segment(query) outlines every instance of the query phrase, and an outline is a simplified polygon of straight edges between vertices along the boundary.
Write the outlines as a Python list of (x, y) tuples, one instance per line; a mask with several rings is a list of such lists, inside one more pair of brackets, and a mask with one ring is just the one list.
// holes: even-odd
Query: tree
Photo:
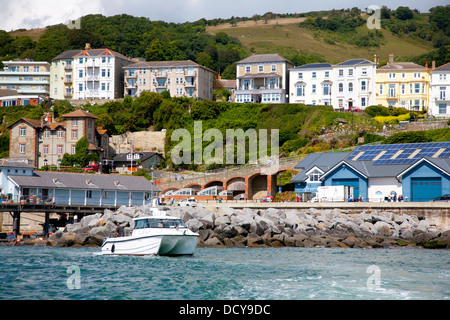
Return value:
[(414, 14), (412, 10), (411, 10), (407, 7), (400, 6), (394, 11), (393, 15), (397, 18), (401, 20), (405, 20), (412, 19)]
[(201, 52), (197, 54), (196, 59), (195, 59), (197, 63), (206, 67), (212, 69), (214, 65), (214, 62), (210, 55), (209, 55), (205, 52)]
[(448, 36), (450, 36), (450, 6), (436, 6), (438, 7), (431, 8), (430, 11), (429, 20), (430, 22), (436, 29), (441, 30)]
[(88, 145), (87, 138), (83, 136), (76, 144), (76, 152), (75, 156), (73, 160), (79, 165), (83, 167), (88, 164), (89, 159), (88, 156)]

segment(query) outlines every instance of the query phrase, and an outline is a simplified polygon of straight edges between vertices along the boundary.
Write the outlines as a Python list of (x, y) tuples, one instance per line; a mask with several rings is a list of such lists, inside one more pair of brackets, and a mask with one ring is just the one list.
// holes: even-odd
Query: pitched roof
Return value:
[(447, 63), (434, 69), (432, 69), (432, 72), (437, 71), (450, 71), (450, 62), (447, 62)]
[(351, 152), (321, 153), (317, 153), (311, 154), (295, 166), (296, 169), (304, 169), (290, 181), (295, 182), (304, 182), (307, 178), (306, 173), (315, 167), (320, 168), (324, 173), (323, 177), (332, 172), (333, 168), (338, 168), (342, 164), (346, 164), (366, 177), (395, 177), (415, 166), (422, 161), (426, 161), (445, 172), (450, 173), (450, 142), (434, 142), (432, 143), (418, 143), (402, 144), (380, 145), (364, 145), (356, 148)]
[(53, 60), (68, 59), (72, 59), (79, 56), (100, 56), (107, 55), (116, 57), (122, 59), (126, 60), (133, 61), (127, 57), (115, 51), (111, 50), (107, 48), (102, 48), (100, 49), (76, 50), (69, 50), (65, 51), (52, 59)]
[(254, 63), (275, 62), (286, 62), (293, 63), (278, 54), (256, 54), (251, 56), (237, 62), (236, 61), (237, 64)]
[(82, 52), (82, 50), (67, 50), (69, 51), (65, 51), (52, 59), (52, 61), (54, 60), (67, 59), (71, 59), (76, 55)]
[(85, 56), (113, 56), (122, 59), (126, 60), (133, 61), (127, 57), (115, 51), (111, 50), (107, 48), (102, 48), (98, 49), (91, 49), (83, 50), (77, 54), (72, 57), (76, 58), (74, 57)]
[(296, 67), (290, 70), (306, 69), (310, 69), (327, 68), (332, 68), (332, 65), (329, 63), (310, 63), (312, 64), (308, 64)]
[(338, 163), (347, 157), (351, 152), (329, 152), (327, 153), (314, 153), (310, 154), (296, 165), (294, 169), (304, 169), (292, 179), (291, 178), (291, 182), (303, 182), (307, 177), (306, 173), (313, 168), (316, 167), (325, 172), (326, 172)]
[(96, 116), (86, 111), (79, 109), (78, 110), (71, 112), (67, 114), (62, 115), (62, 117), (67, 118), (88, 118), (99, 119)]
[(22, 161), (13, 160), (7, 159), (1, 159), (0, 162), (0, 167), (9, 168), (9, 167), (14, 168), (19, 168), (34, 169), (34, 167)]
[(382, 67), (378, 68), (378, 70), (418, 70), (425, 71), (429, 69), (412, 62), (392, 62), (394, 63), (389, 63), (386, 65)]
[(0, 97), (15, 96), (19, 95), (17, 90), (7, 89), (0, 89)]
[(334, 66), (347, 66), (364, 65), (373, 65), (374, 63), (369, 61), (365, 59), (352, 59), (345, 61)]
[(41, 125), (39, 121), (34, 119), (26, 118), (21, 118), (14, 122), (10, 125), (7, 127), (10, 128), (16, 124), (16, 123), (20, 121), (24, 121), (31, 125), (32, 126), (36, 128), (41, 128)]
[(22, 187), (27, 187), (75, 189), (92, 189), (118, 191), (134, 191), (151, 192), (149, 191), (160, 192), (150, 181), (143, 177), (102, 174), (83, 174), (75, 173), (53, 172), (35, 171), (33, 176), (14, 175), (9, 177), (13, 182)]

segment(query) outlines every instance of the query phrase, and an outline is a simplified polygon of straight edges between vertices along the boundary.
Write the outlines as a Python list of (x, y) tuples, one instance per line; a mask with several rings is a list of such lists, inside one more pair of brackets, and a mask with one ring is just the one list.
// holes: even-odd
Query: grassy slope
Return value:
[[(254, 48), (256, 53), (272, 53), (276, 52), (285, 56), (289, 56), (298, 52), (309, 53), (307, 54), (316, 53), (323, 55), (330, 63), (338, 63), (353, 58), (365, 58), (372, 61), (375, 53), (379, 56), (381, 60), (387, 60), (390, 52), (397, 56), (401, 55), (406, 56), (417, 55), (431, 51), (432, 47), (415, 39), (397, 36), (383, 29), (379, 30), (384, 34), (385, 43), (379, 47), (367, 47), (361, 48), (348, 44), (343, 40), (345, 36), (325, 31), (316, 31), (305, 28), (298, 27), (298, 22), (305, 18), (291, 19), (286, 19), (282, 19), (270, 20), (266, 25), (263, 20), (240, 22), (234, 27), (229, 24), (224, 24), (207, 28), (207, 32), (214, 34), (221, 31), (239, 39), (246, 48)], [(367, 32), (367, 26), (362, 26), (356, 32)], [(335, 44), (331, 44), (324, 41), (326, 39), (334, 40)], [(417, 19), (424, 19), (423, 16)]]

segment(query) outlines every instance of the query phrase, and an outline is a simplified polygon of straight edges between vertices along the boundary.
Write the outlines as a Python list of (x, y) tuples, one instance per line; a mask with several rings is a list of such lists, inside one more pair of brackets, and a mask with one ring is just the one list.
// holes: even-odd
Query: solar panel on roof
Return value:
[[(349, 155), (348, 159), (352, 159), (362, 152), (363, 152), (357, 159), (356, 161), (374, 161), (373, 164), (376, 165), (401, 164), (411, 164), (425, 157), (446, 158), (450, 158), (450, 142), (435, 142), (431, 143), (415, 143), (405, 144), (383, 145), (366, 145), (358, 147)], [(440, 151), (443, 147), (446, 150)]]

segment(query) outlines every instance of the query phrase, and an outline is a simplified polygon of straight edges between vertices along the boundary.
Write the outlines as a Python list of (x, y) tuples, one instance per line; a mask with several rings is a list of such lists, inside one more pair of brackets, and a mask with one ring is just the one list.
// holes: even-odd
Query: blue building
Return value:
[(159, 190), (154, 187), (150, 181), (143, 177), (101, 174), (85, 174), (44, 171), (34, 171), (34, 167), (19, 161), (2, 160), (0, 164), (0, 187), (3, 198), (9, 199), (15, 202), (22, 201), (50, 202), (55, 204), (82, 205), (120, 205), (139, 206), (151, 203), (152, 198), (158, 196)]
[(437, 143), (422, 143), (361, 146), (356, 148), (351, 152), (324, 153), (312, 154), (300, 162), (295, 168), (303, 170), (291, 180), (295, 185), (295, 190), (305, 202), (316, 195), (318, 186), (335, 186), (340, 185), (353, 186), (354, 197), (362, 197), (364, 201), (389, 201), (400, 196), (406, 201), (429, 201), (444, 194), (450, 194), (450, 142), (439, 142)]

